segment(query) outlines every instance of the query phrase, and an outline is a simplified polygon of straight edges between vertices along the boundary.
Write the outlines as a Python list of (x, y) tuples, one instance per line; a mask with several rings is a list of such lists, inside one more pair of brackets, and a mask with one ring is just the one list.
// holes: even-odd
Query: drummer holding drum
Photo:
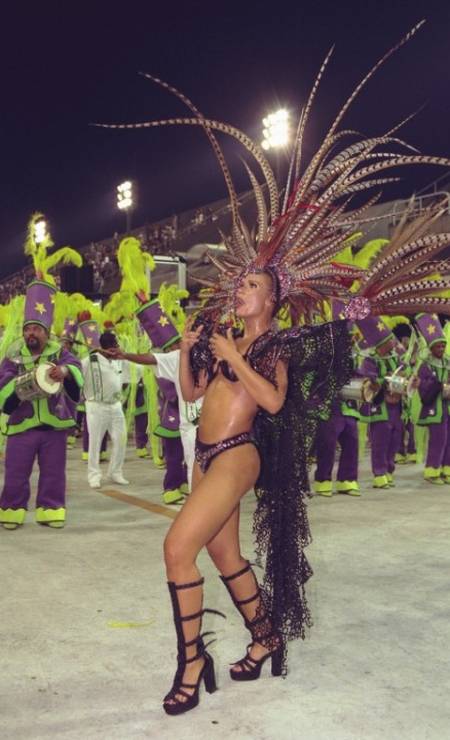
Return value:
[(14, 342), (0, 366), (0, 409), (8, 415), (4, 486), (0, 499), (0, 522), (5, 529), (15, 529), (24, 523), (30, 497), (30, 478), (34, 462), (38, 461), (39, 475), (35, 517), (38, 523), (55, 528), (63, 528), (66, 515), (65, 500), (66, 431), (73, 427), (75, 412), (83, 381), (79, 360), (49, 336), (53, 317), (55, 286), (41, 280), (35, 280), (27, 288), (23, 329), (23, 337)]
[(361, 376), (370, 380), (376, 392), (372, 401), (363, 403), (360, 410), (361, 420), (368, 423), (371, 446), (371, 460), (373, 476), (373, 487), (379, 489), (387, 489), (394, 486), (395, 454), (400, 446), (402, 431), (402, 396), (417, 386), (418, 382), (416, 378), (407, 380), (402, 374), (402, 364), (399, 355), (394, 351), (397, 341), (390, 330), (380, 317), (369, 317), (357, 322), (368, 347), (372, 348), (372, 354), (365, 357), (359, 371)]

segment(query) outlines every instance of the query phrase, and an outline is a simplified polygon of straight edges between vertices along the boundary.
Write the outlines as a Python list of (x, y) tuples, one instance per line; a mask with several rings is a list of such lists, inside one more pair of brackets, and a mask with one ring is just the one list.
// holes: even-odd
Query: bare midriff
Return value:
[(222, 440), (242, 433), (251, 431), (253, 423), (258, 407), (254, 400), (239, 381), (233, 382), (226, 379), (220, 371), (208, 386), (205, 393), (198, 433), (201, 441), (207, 444), (212, 444)]

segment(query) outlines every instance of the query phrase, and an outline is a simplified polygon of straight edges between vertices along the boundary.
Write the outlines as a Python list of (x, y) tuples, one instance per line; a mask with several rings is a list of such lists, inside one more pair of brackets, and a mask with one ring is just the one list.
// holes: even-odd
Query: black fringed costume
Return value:
[[(274, 384), (276, 365), (280, 359), (288, 364), (288, 388), (285, 402), (279, 413), (271, 415), (261, 409), (256, 416), (253, 431), (256, 437), (261, 460), (260, 475), (255, 487), (257, 505), (254, 517), (254, 531), (257, 557), (260, 561), (265, 557), (265, 571), (261, 590), (264, 609), (270, 614), (274, 629), (287, 640), (305, 636), (305, 627), (312, 624), (305, 594), (305, 583), (313, 573), (304, 551), (311, 540), (305, 499), (309, 494), (308, 461), (319, 421), (328, 418), (331, 403), (342, 386), (350, 379), (352, 362), (350, 340), (345, 320), (331, 323), (279, 331), (269, 331), (259, 337), (245, 356), (253, 369)], [(209, 347), (209, 339), (216, 326), (200, 315), (193, 326), (205, 325), (200, 338), (191, 351), (191, 363), (194, 379), (198, 382), (200, 371), (205, 370), (209, 380), (213, 377), (214, 358)], [(283, 666), (286, 672), (286, 655)]]

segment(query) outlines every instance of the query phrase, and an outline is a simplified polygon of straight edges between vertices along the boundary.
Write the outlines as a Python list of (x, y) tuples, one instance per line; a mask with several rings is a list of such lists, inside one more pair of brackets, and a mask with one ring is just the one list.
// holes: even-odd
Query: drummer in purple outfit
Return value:
[(420, 381), (419, 392), (422, 405), (418, 425), (428, 427), (429, 432), (427, 456), (424, 471), (424, 477), (427, 482), (439, 485), (450, 482), (450, 421), (449, 406), (450, 402), (449, 391), (449, 362), (445, 355), (446, 345), (446, 339), (438, 318), (435, 314), (423, 314), (416, 316), (416, 326), (427, 343), (428, 349), (427, 355), (420, 365), (418, 373)]
[(380, 317), (369, 316), (365, 319), (358, 321), (357, 324), (368, 346), (373, 349), (373, 355), (365, 357), (359, 371), (362, 376), (366, 377), (379, 386), (379, 391), (371, 403), (363, 403), (360, 410), (361, 420), (369, 424), (369, 433), (371, 445), (371, 459), (373, 475), (373, 487), (379, 489), (386, 489), (395, 485), (393, 477), (395, 469), (394, 457), (400, 445), (402, 430), (401, 412), (402, 414), (401, 396), (396, 393), (391, 393), (386, 382), (386, 377), (391, 375), (402, 365), (398, 354), (394, 351), (397, 341)]
[[(24, 523), (30, 497), (30, 477), (36, 457), (39, 465), (39, 476), (35, 516), (38, 523), (57, 528), (63, 527), (66, 515), (65, 502), (65, 471), (67, 430), (74, 426), (74, 418), (82, 384), (82, 378), (79, 361), (57, 342), (50, 339), (49, 333), (52, 322), (55, 287), (45, 281), (35, 280), (27, 288), (23, 332), (23, 342), (12, 348), (0, 366), (0, 409), (8, 415), (4, 486), (0, 499), (0, 522), (5, 529), (15, 529)], [(62, 384), (59, 392), (46, 397), (37, 387), (37, 396), (31, 400), (20, 400), (26, 396), (30, 397), (29, 388), (25, 394), (22, 376), (33, 371), (44, 362), (55, 364), (48, 373), (48, 377)]]
[[(328, 420), (320, 422), (317, 432), (316, 441), (316, 451), (317, 465), (313, 487), (315, 492), (323, 496), (332, 496), (332, 472), (335, 460), (336, 448), (339, 441), (340, 455), (336, 479), (336, 492), (356, 496), (360, 496), (358, 480), (358, 425), (359, 416), (358, 405), (355, 400), (345, 400), (335, 399), (331, 407), (331, 414)], [(343, 317), (343, 304), (335, 299), (332, 303), (332, 311), (333, 321)]]

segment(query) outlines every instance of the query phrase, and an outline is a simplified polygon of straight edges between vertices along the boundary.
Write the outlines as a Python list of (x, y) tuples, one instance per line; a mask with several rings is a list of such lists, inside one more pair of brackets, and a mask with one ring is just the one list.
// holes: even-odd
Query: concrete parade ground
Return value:
[[(361, 468), (361, 498), (339, 495), (328, 498), (315, 496), (308, 505), (314, 541), (307, 552), (315, 573), (307, 590), (315, 624), (305, 641), (290, 645), (287, 680), (271, 677), (266, 663), (260, 680), (242, 684), (230, 680), (227, 665), (243, 656), (249, 637), (211, 563), (203, 553), (198, 563), (206, 581), (205, 606), (225, 612), (227, 620), (206, 614), (203, 628), (216, 631), (217, 641), (211, 646), (220, 690), (210, 696), (202, 690), (199, 707), (184, 716), (168, 717), (161, 709), (161, 699), (171, 686), (175, 670), (176, 642), (162, 559), (162, 541), (177, 509), (161, 503), (162, 474), (150, 460), (137, 459), (130, 446), (123, 472), (131, 484), (126, 487), (105, 483), (100, 491), (89, 489), (79, 447), (68, 452), (67, 525), (61, 530), (36, 525), (30, 510), (26, 524), (17, 531), (0, 530), (1, 606), (0, 737), (4, 740), (120, 740), (152, 738), (163, 740), (443, 740), (450, 738), (450, 544), (449, 531), (450, 485), (439, 487), (423, 482), (421, 465), (398, 466), (395, 487), (384, 492), (372, 489), (367, 457)], [(244, 556), (253, 558), (251, 527), (254, 498), (250, 492), (243, 501), (241, 527)]]

